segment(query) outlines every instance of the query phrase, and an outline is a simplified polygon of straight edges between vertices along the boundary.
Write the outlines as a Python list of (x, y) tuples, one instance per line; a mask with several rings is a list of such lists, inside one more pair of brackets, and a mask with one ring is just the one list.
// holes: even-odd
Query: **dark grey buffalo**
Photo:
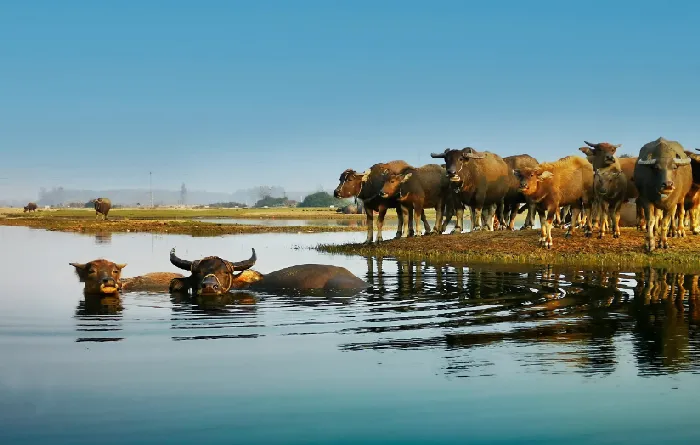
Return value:
[(36, 203), (31, 202), (26, 206), (24, 206), (24, 210), (25, 214), (27, 212), (36, 211), (38, 206), (37, 205)]
[(100, 214), (103, 216), (103, 220), (106, 220), (109, 212), (111, 208), (111, 201), (107, 198), (98, 198), (93, 201), (94, 203), (94, 208), (96, 212), (96, 219), (99, 218)]
[[(677, 211), (680, 222), (684, 220), (684, 199), (690, 190), (692, 182), (691, 160), (680, 143), (676, 141), (670, 141), (661, 137), (656, 140), (645, 144), (640, 150), (637, 162), (634, 171), (634, 181), (639, 193), (639, 201), (644, 211), (644, 215), (647, 222), (646, 250), (653, 251), (656, 243), (655, 230), (656, 226), (660, 225), (658, 247), (668, 248), (667, 236), (669, 225)], [(663, 212), (663, 216), (660, 222), (654, 217), (657, 210)], [(684, 226), (680, 223), (679, 235), (684, 237)]]
[(213, 256), (194, 261), (189, 261), (178, 258), (175, 254), (175, 248), (170, 251), (170, 261), (174, 266), (191, 272), (191, 276), (173, 279), (170, 283), (170, 293), (193, 291), (192, 294), (201, 296), (225, 294), (231, 290), (241, 289), (271, 291), (330, 291), (334, 293), (342, 292), (351, 294), (370, 287), (368, 283), (359, 278), (343, 267), (319, 264), (307, 264), (295, 265), (265, 274), (250, 270), (257, 260), (254, 249), (251, 258), (238, 262), (232, 262)]

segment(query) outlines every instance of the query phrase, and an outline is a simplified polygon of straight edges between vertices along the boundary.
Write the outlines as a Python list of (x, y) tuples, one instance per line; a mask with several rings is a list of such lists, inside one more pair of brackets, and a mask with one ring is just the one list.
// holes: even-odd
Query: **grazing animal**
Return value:
[(418, 221), (422, 219), (424, 223), (425, 234), (429, 234), (431, 229), (424, 215), (424, 208), (434, 208), (436, 212), (436, 222), (431, 233), (441, 234), (444, 229), (443, 224), (443, 211), (452, 197), (449, 178), (447, 176), (446, 169), (436, 164), (429, 164), (418, 168), (407, 167), (397, 174), (390, 173), (383, 186), (381, 196), (385, 198), (395, 198), (403, 205), (413, 210), (414, 214), (413, 220), (416, 225), (416, 234), (421, 233), (418, 229)]
[(402, 207), (396, 198), (384, 198), (380, 196), (384, 181), (389, 173), (398, 173), (404, 168), (411, 167), (404, 161), (396, 160), (386, 163), (379, 163), (374, 165), (362, 175), (351, 169), (347, 169), (340, 175), (339, 184), (334, 191), (334, 197), (339, 198), (358, 197), (362, 202), (367, 220), (367, 238), (365, 243), (373, 243), (374, 211), (378, 212), (376, 243), (383, 240), (382, 232), (385, 216), (388, 209), (393, 208), (397, 210), (398, 226), (396, 234), (396, 239), (402, 236), (405, 215), (407, 215), (409, 224), (408, 236), (412, 236), (412, 215), (407, 209)]
[[(637, 157), (632, 157), (616, 158), (616, 151), (622, 144), (614, 145), (608, 142), (594, 143), (583, 141), (587, 145), (578, 149), (585, 154), (588, 160), (593, 166), (593, 170), (608, 168), (618, 163), (621, 170), (627, 180), (626, 192), (624, 198), (625, 201), (635, 199), (640, 195), (633, 179), (635, 166), (637, 161)], [(637, 226), (639, 230), (645, 230), (646, 226), (646, 222), (644, 218), (642, 207), (636, 202), (637, 214)], [(594, 202), (594, 208), (592, 214), (592, 223), (594, 227), (597, 220), (597, 210)]]
[(534, 215), (536, 211), (536, 204), (530, 200), (526, 198), (520, 190), (520, 183), (513, 173), (514, 170), (529, 167), (534, 167), (539, 164), (536, 159), (527, 154), (523, 154), (502, 158), (508, 167), (508, 191), (504, 198), (503, 211), (498, 215), (501, 229), (515, 230), (515, 220), (517, 216), (519, 207), (523, 203), (527, 204), (527, 212), (525, 222), (521, 229), (532, 228), (533, 224)]
[[(639, 202), (643, 209), (645, 218), (647, 222), (647, 233), (645, 247), (650, 252), (655, 249), (656, 239), (655, 226), (660, 225), (658, 247), (668, 248), (667, 234), (669, 225), (678, 210), (680, 222), (684, 221), (684, 200), (692, 185), (691, 159), (686, 154), (681, 144), (676, 141), (670, 141), (661, 137), (644, 145), (640, 150), (638, 159), (634, 171), (634, 181), (639, 193)], [(655, 211), (664, 212), (660, 222), (658, 217), (654, 217)], [(680, 237), (684, 235), (684, 227), (681, 223), (678, 228)]]
[(96, 219), (98, 219), (100, 214), (103, 215), (103, 220), (106, 220), (109, 212), (111, 208), (111, 201), (107, 198), (98, 198), (94, 200), (94, 206), (96, 213)]
[[(690, 228), (695, 235), (700, 234), (700, 155), (692, 152), (686, 151), (686, 155), (691, 159), (692, 183), (690, 190), (684, 200), (684, 208), (689, 217)], [(700, 151), (700, 149), (695, 150)]]
[(170, 284), (170, 293), (193, 291), (192, 295), (220, 295), (234, 289), (263, 290), (300, 290), (347, 291), (356, 292), (371, 286), (344, 268), (337, 266), (317, 264), (305, 264), (292, 266), (263, 275), (258, 272), (249, 270), (257, 260), (254, 248), (250, 259), (235, 263), (213, 256), (194, 261), (189, 261), (178, 258), (175, 254), (175, 248), (170, 251), (170, 260), (172, 264), (181, 269), (190, 271), (192, 276), (173, 279)]
[[(554, 219), (561, 206), (570, 205), (572, 210), (571, 223), (566, 234), (567, 238), (574, 233), (579, 214), (583, 211), (589, 211), (592, 202), (593, 176), (593, 170), (591, 164), (582, 157), (574, 156), (568, 156), (551, 163), (543, 163), (533, 168), (526, 168), (513, 171), (515, 175), (519, 180), (521, 191), (537, 204), (538, 211), (542, 227), (540, 241), (541, 245), (548, 248), (552, 248), (552, 240), (551, 231)], [(544, 221), (544, 211), (548, 212)], [(586, 223), (590, 223), (590, 217)]]
[(487, 229), (493, 232), (493, 218), (490, 212), (492, 205), (496, 205), (496, 211), (503, 206), (504, 198), (508, 191), (508, 180), (509, 170), (507, 165), (500, 156), (487, 151), (478, 152), (469, 146), (461, 150), (446, 149), (443, 153), (432, 153), (431, 158), (445, 158), (447, 174), (453, 186), (453, 192), (457, 195), (454, 199), (457, 216), (457, 221), (453, 233), (461, 233), (463, 222), (463, 206), (471, 207), (472, 230), (480, 230), (482, 222), (482, 212), (485, 208), (487, 212)]
[(24, 213), (34, 211), (36, 211), (38, 206), (37, 205), (36, 203), (31, 202), (27, 204), (29, 205), (24, 206), (23, 211)]
[(157, 272), (131, 278), (122, 278), (121, 273), (126, 264), (118, 264), (105, 259), (97, 259), (86, 263), (70, 263), (75, 269), (80, 281), (84, 283), (84, 293), (87, 295), (113, 295), (120, 292), (135, 291), (166, 291), (172, 279), (182, 277), (181, 274), (165, 272)]
[(620, 237), (620, 212), (622, 205), (626, 200), (628, 180), (618, 162), (610, 167), (595, 170), (594, 175), (594, 190), (595, 196), (598, 202), (598, 209), (600, 218), (599, 227), (599, 238), (603, 238), (605, 233), (606, 221), (608, 218), (613, 226), (611, 228), (614, 239)]

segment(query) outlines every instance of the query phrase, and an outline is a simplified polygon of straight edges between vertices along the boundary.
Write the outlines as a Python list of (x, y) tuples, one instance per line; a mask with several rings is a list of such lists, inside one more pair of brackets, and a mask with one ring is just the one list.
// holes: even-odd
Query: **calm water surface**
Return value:
[[(660, 270), (607, 272), (552, 268), (435, 265), (327, 255), (305, 248), (318, 243), (363, 239), (364, 233), (232, 236), (211, 238), (133, 234), (87, 236), (0, 226), (0, 267), (3, 285), (0, 294), (0, 444), (150, 444), (467, 443), (634, 444), (700, 443), (696, 410), (700, 387), (699, 277)], [(86, 301), (69, 262), (82, 262), (101, 257), (128, 263), (123, 275), (175, 270), (167, 260), (171, 246), (185, 259), (215, 254), (235, 261), (247, 257), (254, 246), (259, 258), (256, 269), (264, 273), (295, 263), (315, 262), (343, 265), (374, 285), (353, 298), (321, 298), (241, 293), (219, 301), (189, 302), (154, 293), (124, 294), (120, 300)]]

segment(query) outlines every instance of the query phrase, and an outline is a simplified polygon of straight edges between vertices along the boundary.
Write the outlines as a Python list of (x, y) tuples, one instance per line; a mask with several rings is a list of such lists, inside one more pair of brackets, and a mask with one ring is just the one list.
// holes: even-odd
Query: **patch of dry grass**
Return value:
[(554, 246), (549, 250), (538, 246), (539, 230), (487, 232), (483, 231), (452, 235), (428, 236), (387, 240), (379, 244), (370, 245), (355, 243), (339, 245), (325, 244), (316, 247), (320, 251), (353, 255), (391, 257), (408, 260), (422, 259), (436, 261), (454, 261), (480, 263), (555, 265), (602, 266), (624, 267), (631, 266), (682, 267), (700, 270), (700, 236), (688, 235), (684, 238), (669, 238), (670, 249), (659, 249), (649, 254), (644, 251), (644, 234), (632, 228), (623, 228), (619, 240), (609, 235), (601, 240), (596, 237), (586, 238), (581, 230), (569, 239), (564, 239), (564, 229), (553, 229)]

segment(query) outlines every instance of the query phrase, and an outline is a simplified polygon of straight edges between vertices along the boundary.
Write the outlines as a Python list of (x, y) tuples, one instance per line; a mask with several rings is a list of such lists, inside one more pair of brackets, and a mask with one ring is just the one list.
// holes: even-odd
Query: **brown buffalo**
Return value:
[(503, 211), (498, 215), (500, 224), (502, 229), (514, 230), (515, 222), (520, 204), (527, 203), (527, 212), (525, 222), (521, 229), (532, 228), (534, 216), (536, 209), (535, 203), (527, 199), (520, 190), (520, 183), (513, 173), (514, 170), (530, 167), (534, 167), (539, 164), (536, 159), (526, 154), (522, 154), (502, 158), (508, 167), (508, 184), (509, 188), (507, 193), (504, 198)]
[[(655, 225), (660, 225), (658, 247), (668, 248), (667, 238), (669, 225), (677, 211), (680, 222), (684, 222), (684, 200), (692, 185), (691, 159), (687, 156), (681, 144), (676, 141), (670, 141), (661, 137), (656, 140), (645, 144), (640, 150), (634, 173), (634, 180), (639, 193), (639, 201), (644, 210), (644, 215), (647, 222), (647, 234), (645, 247), (649, 251), (654, 250), (656, 237)], [(664, 212), (660, 224), (654, 216), (656, 211)], [(684, 236), (684, 224), (679, 224), (678, 231), (680, 236)]]
[(96, 213), (96, 220), (100, 214), (103, 215), (103, 220), (106, 220), (109, 212), (111, 208), (111, 201), (107, 198), (98, 198), (93, 201), (94, 202), (94, 206)]
[(613, 237), (617, 239), (620, 235), (620, 214), (621, 206), (626, 200), (628, 180), (621, 168), (618, 161), (613, 166), (595, 170), (594, 175), (594, 191), (597, 202), (599, 214), (599, 238), (603, 239), (608, 220), (610, 220), (612, 227)]
[[(636, 199), (639, 195), (639, 193), (633, 179), (634, 171), (637, 160), (637, 157), (627, 157), (619, 158), (615, 156), (617, 148), (621, 147), (622, 144), (614, 145), (608, 142), (594, 143), (584, 141), (587, 146), (578, 149), (585, 154), (593, 166), (594, 170), (607, 168), (614, 165), (617, 161), (621, 170), (627, 180), (626, 193), (624, 197), (625, 201)], [(646, 224), (641, 206), (637, 203), (637, 226), (639, 230), (645, 230)], [(597, 212), (595, 208), (592, 213), (593, 223), (594, 227), (597, 220)]]
[(158, 272), (130, 278), (122, 278), (121, 273), (126, 264), (118, 264), (105, 259), (99, 259), (84, 263), (70, 263), (75, 269), (80, 281), (84, 283), (84, 293), (88, 295), (114, 295), (120, 292), (133, 291), (166, 291), (172, 279), (182, 277), (181, 274), (162, 272)]
[[(551, 248), (552, 244), (551, 230), (554, 219), (561, 206), (570, 205), (572, 210), (572, 222), (566, 234), (568, 237), (574, 233), (580, 211), (589, 212), (592, 203), (593, 171), (591, 164), (582, 157), (574, 156), (568, 156), (551, 163), (542, 163), (536, 167), (517, 170), (514, 173), (521, 183), (521, 191), (532, 200), (537, 203), (542, 228), (540, 242), (544, 247)], [(548, 212), (544, 221), (544, 211)], [(585, 225), (589, 225), (590, 217)]]
[(250, 259), (238, 262), (232, 262), (213, 256), (194, 261), (189, 261), (178, 258), (175, 254), (175, 248), (170, 251), (170, 262), (177, 267), (191, 272), (191, 276), (173, 279), (170, 284), (170, 293), (187, 292), (192, 291), (193, 295), (205, 296), (210, 295), (220, 295), (234, 289), (264, 290), (269, 291), (289, 290), (308, 291), (312, 290), (331, 291), (347, 291), (356, 292), (369, 287), (369, 284), (357, 277), (345, 268), (337, 266), (317, 264), (305, 264), (292, 266), (263, 275), (250, 269), (257, 260), (254, 248)]
[[(695, 235), (700, 234), (700, 155), (692, 152), (686, 151), (686, 153), (691, 160), (692, 184), (690, 189), (684, 200), (684, 207), (689, 217), (690, 228)], [(700, 151), (700, 149), (695, 150)]]
[(340, 175), (339, 184), (334, 191), (334, 197), (340, 198), (358, 197), (362, 202), (367, 220), (367, 236), (366, 243), (373, 243), (373, 228), (374, 212), (378, 213), (376, 242), (381, 242), (383, 238), (382, 233), (385, 216), (388, 209), (393, 208), (397, 210), (398, 226), (395, 238), (400, 238), (402, 235), (405, 216), (408, 216), (409, 227), (408, 236), (412, 236), (412, 215), (407, 208), (402, 207), (396, 198), (384, 198), (380, 196), (382, 187), (389, 173), (398, 173), (403, 169), (411, 166), (404, 161), (396, 160), (386, 163), (379, 163), (374, 165), (362, 175), (351, 169), (347, 169)]
[(31, 202), (26, 206), (24, 206), (23, 211), (23, 212), (27, 213), (26, 212), (36, 211), (38, 207), (36, 203)]
[(457, 220), (453, 233), (461, 233), (463, 222), (463, 206), (471, 207), (472, 230), (480, 230), (482, 222), (482, 212), (485, 208), (487, 214), (488, 230), (493, 231), (493, 215), (489, 213), (495, 204), (497, 212), (503, 205), (504, 198), (508, 191), (508, 182), (509, 170), (507, 165), (500, 156), (487, 151), (478, 152), (469, 146), (461, 150), (446, 149), (443, 153), (432, 153), (430, 157), (446, 159), (447, 173), (456, 194), (455, 201)]
[(432, 232), (439, 235), (444, 231), (443, 220), (443, 211), (452, 197), (449, 178), (446, 173), (446, 169), (436, 164), (428, 164), (416, 169), (412, 167), (405, 168), (399, 174), (389, 174), (383, 186), (381, 196), (385, 198), (395, 198), (404, 206), (413, 209), (416, 228), (415, 233), (420, 233), (417, 226), (420, 219), (424, 222), (425, 234), (429, 234), (431, 230), (424, 213), (424, 208), (434, 208), (436, 212), (436, 220)]

